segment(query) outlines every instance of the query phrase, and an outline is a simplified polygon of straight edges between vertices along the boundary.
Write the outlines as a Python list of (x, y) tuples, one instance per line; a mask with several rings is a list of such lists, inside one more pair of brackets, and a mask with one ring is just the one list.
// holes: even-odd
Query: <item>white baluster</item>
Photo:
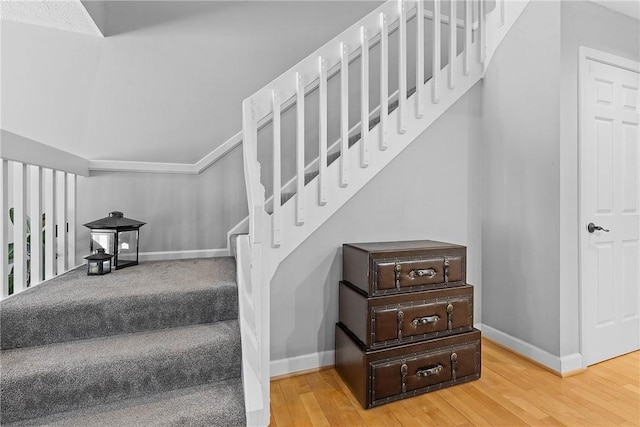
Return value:
[(440, 0), (434, 0), (433, 33), (433, 59), (432, 63), (433, 67), (433, 73), (432, 77), (433, 87), (433, 97), (432, 99), (433, 103), (438, 103), (440, 98), (439, 91), (440, 91), (439, 86), (441, 63), (441, 23), (440, 4)]
[[(55, 235), (56, 213), (55, 204), (56, 206), (56, 189), (55, 174), (53, 170), (49, 169), (43, 169), (43, 182), (44, 204), (45, 223), (44, 230), (45, 254), (44, 260), (45, 270), (45, 281), (55, 276), (57, 264), (56, 257), (56, 240)], [(89, 247), (85, 248), (88, 252)]]
[(67, 227), (67, 217), (66, 212), (67, 196), (66, 192), (67, 188), (67, 174), (62, 171), (56, 171), (56, 202), (57, 246), (57, 274), (61, 274), (68, 269), (66, 253), (67, 245), (67, 235), (66, 231)]
[(457, 19), (456, 0), (450, 0), (450, 13), (449, 28), (450, 32), (449, 41), (449, 88), (453, 89), (455, 86), (455, 68), (457, 53)]
[(76, 253), (76, 246), (75, 242), (76, 236), (75, 230), (76, 224), (76, 204), (77, 175), (72, 173), (68, 173), (67, 178), (67, 221), (68, 225), (67, 238), (67, 259), (69, 269), (73, 268), (77, 266)]
[(14, 230), (14, 293), (20, 292), (27, 288), (27, 244), (26, 246), (27, 230), (26, 224), (27, 218), (26, 207), (27, 209), (26, 165), (19, 162), (14, 162), (13, 165), (13, 185)]
[(407, 14), (405, 1), (399, 0), (399, 37), (399, 84), (398, 88), (399, 92), (398, 104), (399, 124), (398, 132), (402, 134), (406, 132), (406, 105), (407, 83), (406, 79), (407, 65), (407, 61), (406, 18)]
[(348, 120), (349, 114), (348, 98), (349, 86), (349, 54), (347, 45), (342, 41), (340, 45), (341, 65), (341, 131), (340, 160), (340, 187), (347, 187), (349, 179), (349, 172), (348, 168), (349, 162), (348, 158), (349, 140), (349, 124)]
[(30, 210), (31, 235), (30, 239), (31, 243), (31, 286), (38, 285), (43, 279), (43, 265), (42, 226), (42, 169), (38, 166), (33, 165), (29, 167), (30, 177), (30, 189), (29, 193), (30, 199)]
[(325, 60), (320, 55), (319, 60), (319, 146), (319, 178), (318, 182), (319, 188), (319, 196), (318, 203), (322, 206), (327, 203), (327, 178), (326, 174), (327, 168), (327, 135), (328, 129), (327, 106), (327, 73)]
[(480, 63), (484, 64), (486, 57), (486, 26), (485, 7), (484, 0), (478, 0), (478, 32), (479, 36), (478, 40), (478, 44), (480, 51), (480, 58), (479, 56)]
[(360, 141), (361, 167), (368, 167), (370, 163), (370, 159), (368, 143), (369, 125), (369, 46), (368, 33), (365, 27), (361, 26), (361, 139)]
[(422, 0), (416, 0), (416, 117), (421, 119), (424, 115), (424, 65), (424, 5)]
[(272, 247), (276, 248), (280, 247), (281, 241), (281, 124), (280, 101), (278, 94), (276, 90), (272, 90), (272, 103), (273, 119), (272, 123), (273, 133), (273, 212), (271, 217), (272, 223), (271, 232), (272, 230)]
[[(9, 202), (8, 198), (9, 188), (9, 166), (8, 161), (4, 159), (0, 159), (0, 243), (2, 246), (2, 254), (6, 254), (5, 248), (8, 248), (9, 220)], [(0, 272), (1, 292), (1, 297), (5, 298), (9, 295), (8, 290), (8, 277), (9, 273), (8, 256), (4, 255), (0, 261)]]
[(469, 75), (470, 69), (470, 58), (472, 39), (472, 28), (473, 24), (472, 19), (472, 4), (471, 0), (465, 0), (465, 12), (464, 27), (465, 35), (464, 52), (464, 56), (463, 71), (465, 76)]
[(298, 72), (296, 75), (296, 225), (303, 225), (305, 220), (304, 209), (304, 197), (305, 175), (305, 153), (304, 148), (305, 144), (304, 129), (304, 103), (305, 93), (304, 82), (302, 74)]
[(381, 33), (380, 48), (381, 55), (380, 64), (380, 136), (380, 149), (385, 151), (388, 147), (388, 107), (389, 103), (388, 88), (388, 24), (386, 15), (381, 11), (380, 16)]
[(496, 7), (498, 9), (499, 17), (498, 27), (500, 27), (504, 26), (505, 22), (505, 0), (497, 0)]

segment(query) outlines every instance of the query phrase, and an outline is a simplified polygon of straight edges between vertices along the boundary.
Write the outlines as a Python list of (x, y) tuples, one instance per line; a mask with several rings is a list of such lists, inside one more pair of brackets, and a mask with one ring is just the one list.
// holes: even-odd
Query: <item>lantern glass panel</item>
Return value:
[(102, 248), (107, 253), (114, 255), (114, 245), (115, 233), (107, 231), (91, 231), (91, 245), (90, 249), (91, 253), (95, 253), (98, 249)]
[(110, 272), (111, 270), (111, 260), (107, 260), (103, 261), (103, 272)]
[(129, 231), (122, 231), (118, 232), (118, 266), (121, 263), (127, 264), (131, 262), (137, 263), (138, 251), (138, 230), (131, 230)]
[(94, 261), (90, 260), (89, 262), (88, 260), (89, 266), (88, 268), (89, 274), (99, 274), (100, 272), (99, 267), (100, 269), (100, 261)]

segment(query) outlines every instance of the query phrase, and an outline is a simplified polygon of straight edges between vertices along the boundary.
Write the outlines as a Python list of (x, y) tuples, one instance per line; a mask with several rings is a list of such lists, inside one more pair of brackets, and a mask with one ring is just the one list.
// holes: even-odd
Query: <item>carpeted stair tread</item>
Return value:
[(40, 426), (44, 425), (61, 427), (80, 426), (90, 427), (107, 426), (219, 426), (231, 427), (246, 425), (242, 380), (239, 377), (219, 382), (131, 399), (104, 405), (100, 405), (75, 411), (60, 413), (45, 417), (9, 424), (12, 427)]
[(87, 276), (85, 268), (78, 268), (1, 302), (0, 307), (0, 339), (2, 349), (19, 348), (89, 338), (210, 322), (237, 318), (237, 286), (235, 282), (235, 260), (230, 257), (221, 258), (144, 262), (135, 267), (118, 270), (104, 276)]
[(146, 394), (157, 393), (239, 377), (241, 355), (238, 320), (231, 320), (207, 324), (190, 326), (55, 344), (44, 346), (2, 351), (2, 369), (0, 405), (2, 409), (2, 423), (116, 401)]

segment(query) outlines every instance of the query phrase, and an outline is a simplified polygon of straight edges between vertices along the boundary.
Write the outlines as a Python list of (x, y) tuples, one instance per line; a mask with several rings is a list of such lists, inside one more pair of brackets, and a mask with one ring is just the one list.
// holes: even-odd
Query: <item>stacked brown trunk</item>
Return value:
[(336, 368), (363, 406), (367, 408), (480, 378), (480, 332), (473, 328), (473, 287), (466, 284), (466, 247), (434, 241), (413, 241), (381, 243), (345, 244), (343, 248), (343, 279), (340, 283), (339, 322), (336, 326)]

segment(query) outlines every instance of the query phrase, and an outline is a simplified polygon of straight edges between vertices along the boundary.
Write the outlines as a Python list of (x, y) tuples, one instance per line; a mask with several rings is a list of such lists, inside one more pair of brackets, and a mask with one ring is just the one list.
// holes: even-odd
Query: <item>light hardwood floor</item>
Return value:
[(361, 407), (334, 369), (327, 369), (312, 373), (271, 381), (271, 426), (399, 426), (484, 425), (513, 426), (523, 425), (612, 426), (640, 426), (640, 351), (589, 367), (585, 372), (566, 378), (561, 378), (526, 359), (483, 339), (482, 358), (482, 376), (480, 380), (366, 410)]

